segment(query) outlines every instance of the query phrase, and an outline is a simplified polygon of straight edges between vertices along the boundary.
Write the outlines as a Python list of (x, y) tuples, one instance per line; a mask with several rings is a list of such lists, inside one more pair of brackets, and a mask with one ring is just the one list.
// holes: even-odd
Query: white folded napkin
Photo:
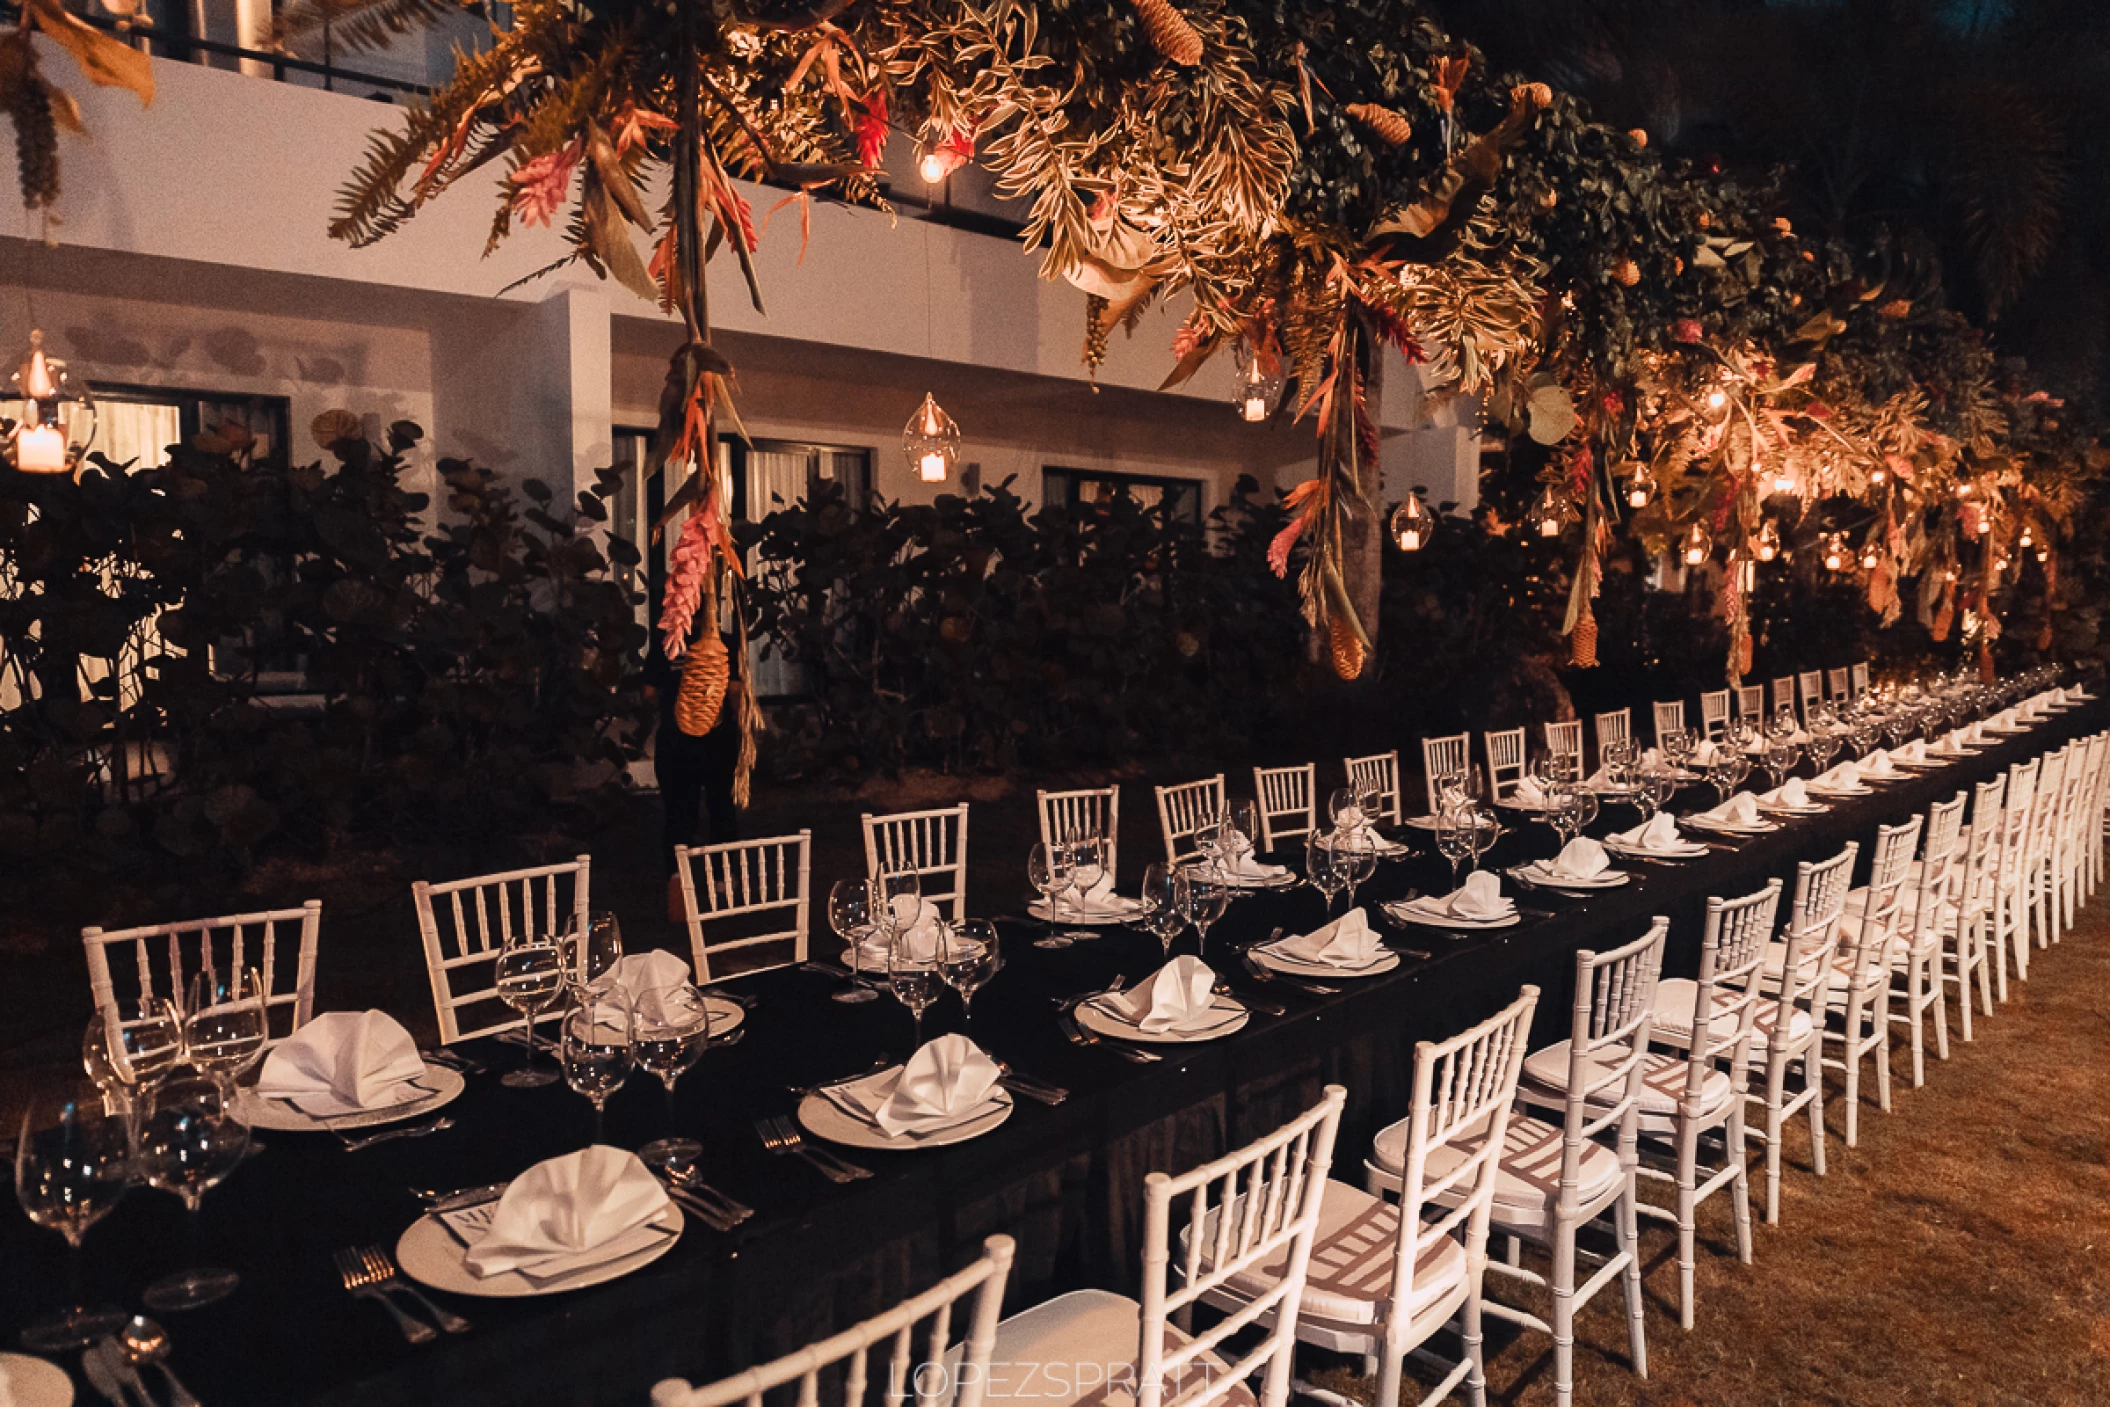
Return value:
[(1289, 873), (1286, 867), (1258, 861), (1249, 849), (1240, 852), (1234, 859), (1221, 867), (1229, 878), (1235, 881), (1256, 882), (1280, 879)]
[(1382, 953), (1382, 946), (1363, 909), (1359, 906), (1311, 933), (1293, 936), (1274, 945), (1273, 949), (1284, 956), (1319, 965), (1348, 968), (1365, 968)]
[(1215, 973), (1199, 957), (1183, 955), (1172, 960), (1133, 989), (1100, 999), (1101, 1003), (1119, 1017), (1150, 1033), (1181, 1033), (1213, 1025), (1221, 1018), (1212, 1010)]
[(488, 1277), (516, 1270), (533, 1277), (548, 1278), (615, 1259), (652, 1244), (663, 1234), (649, 1224), (664, 1211), (670, 1201), (665, 1190), (633, 1153), (601, 1144), (539, 1163), (514, 1179), (498, 1202), (486, 1229), (472, 1244), (465, 1259), (471, 1274)]
[(1989, 741), (1985, 720), (1975, 720), (1966, 731), (1966, 740), (1972, 743), (1983, 743)]
[(979, 1046), (963, 1035), (949, 1034), (926, 1043), (905, 1065), (823, 1089), (821, 1095), (854, 1117), (871, 1124), (890, 1137), (929, 1132), (959, 1123), (986, 1110), (1002, 1070)]
[(1511, 794), (1509, 799), (1520, 806), (1541, 807), (1545, 804), (1545, 794), (1534, 780), (1527, 776), (1521, 779)]
[(333, 1012), (317, 1016), (266, 1055), (256, 1089), (261, 1098), (284, 1100), (311, 1117), (323, 1118), (403, 1104), (431, 1092), (413, 1087), (425, 1073), (425, 1065), (408, 1030), (384, 1012), (371, 1010), (363, 1012)]
[(1894, 753), (1893, 757), (1907, 761), (1925, 761), (1928, 749), (1924, 739), (1915, 739), (1905, 744)]
[(1749, 791), (1740, 791), (1729, 798), (1724, 804), (1700, 814), (1700, 819), (1716, 823), (1738, 826), (1752, 826), (1762, 823), (1756, 798)]
[(1514, 902), (1502, 894), (1499, 878), (1489, 871), (1476, 871), (1470, 875), (1459, 889), (1444, 897), (1425, 901), (1430, 908), (1456, 918), (1476, 920), (1489, 920), (1504, 917), (1514, 910)]
[(1137, 902), (1115, 894), (1113, 875), (1103, 873), (1085, 893), (1066, 896), (1063, 909), (1069, 913), (1099, 916), (1130, 914), (1136, 910)]
[(1679, 836), (1674, 818), (1670, 813), (1659, 811), (1644, 825), (1622, 833), (1615, 833), (1612, 838), (1632, 848), (1653, 851), (1671, 851), (1684, 849), (1688, 845)]
[(1599, 842), (1592, 838), (1579, 836), (1569, 841), (1555, 858), (1536, 867), (1540, 873), (1557, 879), (1578, 880), (1592, 880), (1601, 875), (1611, 867), (1609, 854)]
[(690, 983), (694, 975), (688, 961), (668, 950), (651, 950), (625, 956), (610, 967), (596, 985), (608, 995), (621, 998), (640, 1018), (657, 1019), (664, 1015), (660, 1007), (661, 989)]
[(1879, 776), (1892, 774), (1897, 770), (1888, 751), (1878, 747), (1859, 763), (1863, 776)]
[(1584, 784), (1587, 789), (1594, 791), (1602, 791), (1623, 789), (1622, 784), (1615, 782), (1611, 775), (1612, 769), (1608, 766), (1597, 769)]
[(1801, 809), (1811, 804), (1804, 780), (1792, 777), (1781, 787), (1762, 794), (1760, 799), (1767, 804)]
[(1692, 765), (1702, 766), (1711, 764), (1721, 750), (1721, 746), (1712, 740), (1702, 739), (1698, 743), (1691, 760)]
[(1858, 764), (1850, 760), (1840, 762), (1821, 774), (1815, 779), (1816, 783), (1832, 789), (1850, 790), (1860, 786), (1860, 776)]
[(1996, 727), (2012, 728), (2017, 726), (2017, 709), (2010, 707), (2003, 711), (1992, 720), (1992, 725)]

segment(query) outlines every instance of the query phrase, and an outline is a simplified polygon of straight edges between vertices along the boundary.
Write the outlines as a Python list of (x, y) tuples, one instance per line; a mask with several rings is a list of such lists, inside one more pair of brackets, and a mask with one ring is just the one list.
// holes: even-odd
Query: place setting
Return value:
[(1199, 957), (1183, 953), (1131, 987), (1090, 996), (1076, 1003), (1071, 1012), (1079, 1027), (1102, 1038), (1155, 1045), (1203, 1042), (1218, 1039), (1242, 1029), (1251, 1018), (1251, 1008), (1231, 993), (1212, 968)]
[(1359, 906), (1307, 933), (1274, 937), (1246, 948), (1247, 959), (1271, 972), (1291, 977), (1327, 980), (1373, 977), (1395, 970), (1401, 963), (1401, 954), (1385, 945), (1371, 925), (1365, 910)]
[(1757, 797), (1748, 791), (1739, 791), (1714, 808), (1689, 814), (1681, 818), (1680, 824), (1699, 831), (1738, 837), (1748, 837), (1769, 833), (1781, 829), (1779, 822), (1766, 819), (1762, 814)]
[(255, 1085), (237, 1090), (234, 1113), (253, 1128), (284, 1132), (342, 1132), (381, 1127), (435, 1113), (458, 1099), (468, 1085), (464, 1074), (454, 1066), (425, 1058), (406, 1028), (382, 1011), (321, 1013), (266, 1054)]
[(1666, 811), (1656, 811), (1641, 825), (1626, 831), (1609, 833), (1601, 843), (1608, 852), (1619, 857), (1663, 864), (1681, 863), (1710, 853), (1707, 844), (1687, 839), (1679, 834), (1677, 817)]
[(1509, 867), (1508, 875), (1527, 888), (1582, 895), (1623, 886), (1631, 882), (1630, 873), (1612, 867), (1610, 855), (1604, 845), (1589, 836), (1568, 839), (1554, 858)]
[(1477, 870), (1466, 877), (1462, 885), (1447, 895), (1423, 897), (1384, 903), (1381, 911), (1390, 919), (1400, 923), (1464, 933), (1502, 929), (1518, 925), (1523, 919), (1514, 901), (1502, 893), (1500, 878), (1491, 872)]
[(1760, 813), (1767, 815), (1794, 817), (1824, 814), (1831, 809), (1826, 805), (1812, 799), (1809, 785), (1801, 778), (1790, 778), (1772, 789), (1756, 794)]
[(802, 1092), (793, 1115), (806, 1131), (830, 1142), (861, 1149), (898, 1151), (949, 1146), (986, 1134), (1008, 1121), (1016, 1105), (1012, 1094), (1004, 1084), (1005, 1070), (964, 1034), (947, 1034), (920, 1046), (906, 1062), (886, 1065), (861, 1075), (812, 1087)]
[(1805, 784), (1805, 790), (1808, 795), (1841, 799), (1871, 795), (1874, 790), (1861, 780), (1860, 764), (1852, 760), (1844, 760), (1826, 769)]

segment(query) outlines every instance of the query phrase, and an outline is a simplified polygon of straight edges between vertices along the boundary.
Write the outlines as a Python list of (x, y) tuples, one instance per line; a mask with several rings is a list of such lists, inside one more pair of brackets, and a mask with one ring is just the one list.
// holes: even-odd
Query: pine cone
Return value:
[(1412, 131), (1410, 123), (1402, 115), (1382, 105), (1367, 103), (1349, 104), (1345, 109), (1348, 116), (1360, 123), (1388, 145), (1396, 147), (1404, 145), (1411, 139)]
[(53, 205), (59, 196), (59, 178), (56, 125), (50, 91), (33, 69), (23, 75), (7, 107), (16, 133), (19, 181), (26, 210)]
[(1613, 265), (1612, 277), (1622, 286), (1631, 288), (1637, 285), (1641, 277), (1641, 272), (1636, 261), (1627, 258)]
[(675, 705), (675, 719), (680, 731), (689, 736), (700, 737), (709, 734), (719, 721), (730, 678), (729, 654), (715, 627), (707, 623), (703, 638), (687, 652)]
[(1597, 647), (1598, 627), (1592, 612), (1586, 609), (1576, 624), (1571, 636), (1571, 664), (1577, 668), (1593, 668), (1598, 666)]
[(1203, 41), (1189, 22), (1166, 0), (1135, 0), (1145, 33), (1154, 47), (1165, 57), (1176, 64), (1190, 67), (1199, 64), (1203, 54)]
[(1351, 681), (1359, 678), (1366, 664), (1367, 652), (1361, 640), (1343, 619), (1336, 617), (1330, 621), (1330, 654), (1333, 667), (1340, 678)]

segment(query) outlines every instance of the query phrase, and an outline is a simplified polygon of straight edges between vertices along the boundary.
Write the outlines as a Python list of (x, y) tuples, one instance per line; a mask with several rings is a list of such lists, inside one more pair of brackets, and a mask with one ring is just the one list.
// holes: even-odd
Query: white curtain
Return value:
[(800, 503), (807, 495), (810, 455), (760, 451), (756, 450), (747, 455), (747, 482), (745, 486), (745, 515), (749, 521), (760, 522), (773, 512)]
[(180, 418), (176, 405), (110, 401), (97, 402), (97, 428), (95, 437), (89, 448), (120, 464), (136, 461), (134, 467), (141, 469), (162, 467), (167, 461), (167, 447), (180, 440)]

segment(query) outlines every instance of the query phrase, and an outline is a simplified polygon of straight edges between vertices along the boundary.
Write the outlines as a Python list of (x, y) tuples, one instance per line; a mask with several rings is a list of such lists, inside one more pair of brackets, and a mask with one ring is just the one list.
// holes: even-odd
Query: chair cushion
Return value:
[[(1497, 1222), (1533, 1224), (1550, 1219), (1559, 1195), (1563, 1131), (1561, 1127), (1516, 1111), (1509, 1120), (1493, 1198)], [(1585, 1139), (1578, 1169), (1578, 1193), (1586, 1205), (1621, 1181), (1622, 1171), (1613, 1149)], [(1374, 1141), (1372, 1162), (1394, 1175), (1403, 1173), (1411, 1120), (1402, 1120), (1381, 1131)], [(1474, 1147), (1448, 1144), (1433, 1151), (1428, 1161), (1428, 1176), (1434, 1179), (1446, 1176), (1475, 1151)], [(1463, 1197), (1442, 1199), (1453, 1206)]]
[[(1345, 1324), (1371, 1324), (1377, 1322), (1379, 1308), (1392, 1297), (1400, 1215), (1398, 1206), (1346, 1183), (1328, 1179), (1300, 1314)], [(1466, 1256), (1459, 1242), (1448, 1235), (1422, 1251), (1416, 1263), (1413, 1289), (1399, 1309), (1410, 1319), (1457, 1289), (1466, 1277)], [(1263, 1293), (1287, 1271), (1287, 1250), (1282, 1259), (1232, 1275), (1226, 1288), (1252, 1297)], [(1180, 1239), (1184, 1248), (1188, 1233), (1183, 1229)]]
[[(1106, 1291), (1084, 1290), (1055, 1297), (1000, 1322), (989, 1366), (988, 1401), (1060, 1404), (1091, 1402), (1094, 1407), (1127, 1407), (1135, 1401), (1141, 1309), (1136, 1301)], [(1213, 1353), (1207, 1353), (1164, 1384), (1166, 1401), (1229, 1373), (1229, 1366)], [(1257, 1407), (1257, 1399), (1242, 1381), (1232, 1385), (1223, 1401), (1229, 1407)], [(1168, 1352), (1191, 1338), (1168, 1322), (1164, 1327), (1164, 1343)]]
[[(1682, 1055), (1651, 1051), (1643, 1056), (1643, 1086), (1638, 1106), (1643, 1117), (1658, 1125), (1676, 1116), (1687, 1083), (1688, 1059)], [(1523, 1066), (1523, 1079), (1538, 1090), (1565, 1094), (1570, 1068), (1569, 1042), (1564, 1039), (1528, 1056)], [(1700, 1096), (1703, 1113), (1712, 1113), (1733, 1098), (1733, 1085), (1727, 1073), (1710, 1067), (1703, 1079)]]
[[(1651, 1029), (1652, 1038), (1659, 1037), (1668, 1043), (1690, 1044), (1699, 988), (1695, 980), (1678, 978), (1658, 983)], [(1776, 999), (1762, 996), (1754, 1014), (1753, 1061), (1762, 1060), (1778, 1023), (1779, 1007)], [(1788, 1039), (1791, 1048), (1798, 1047), (1811, 1036), (1814, 1029), (1809, 1014), (1798, 1007), (1791, 1012)], [(1769, 942), (1762, 971), (1777, 985), (1786, 957), (1785, 944)], [(1714, 1001), (1718, 1010), (1733, 1004), (1737, 997), (1717, 990)]]

